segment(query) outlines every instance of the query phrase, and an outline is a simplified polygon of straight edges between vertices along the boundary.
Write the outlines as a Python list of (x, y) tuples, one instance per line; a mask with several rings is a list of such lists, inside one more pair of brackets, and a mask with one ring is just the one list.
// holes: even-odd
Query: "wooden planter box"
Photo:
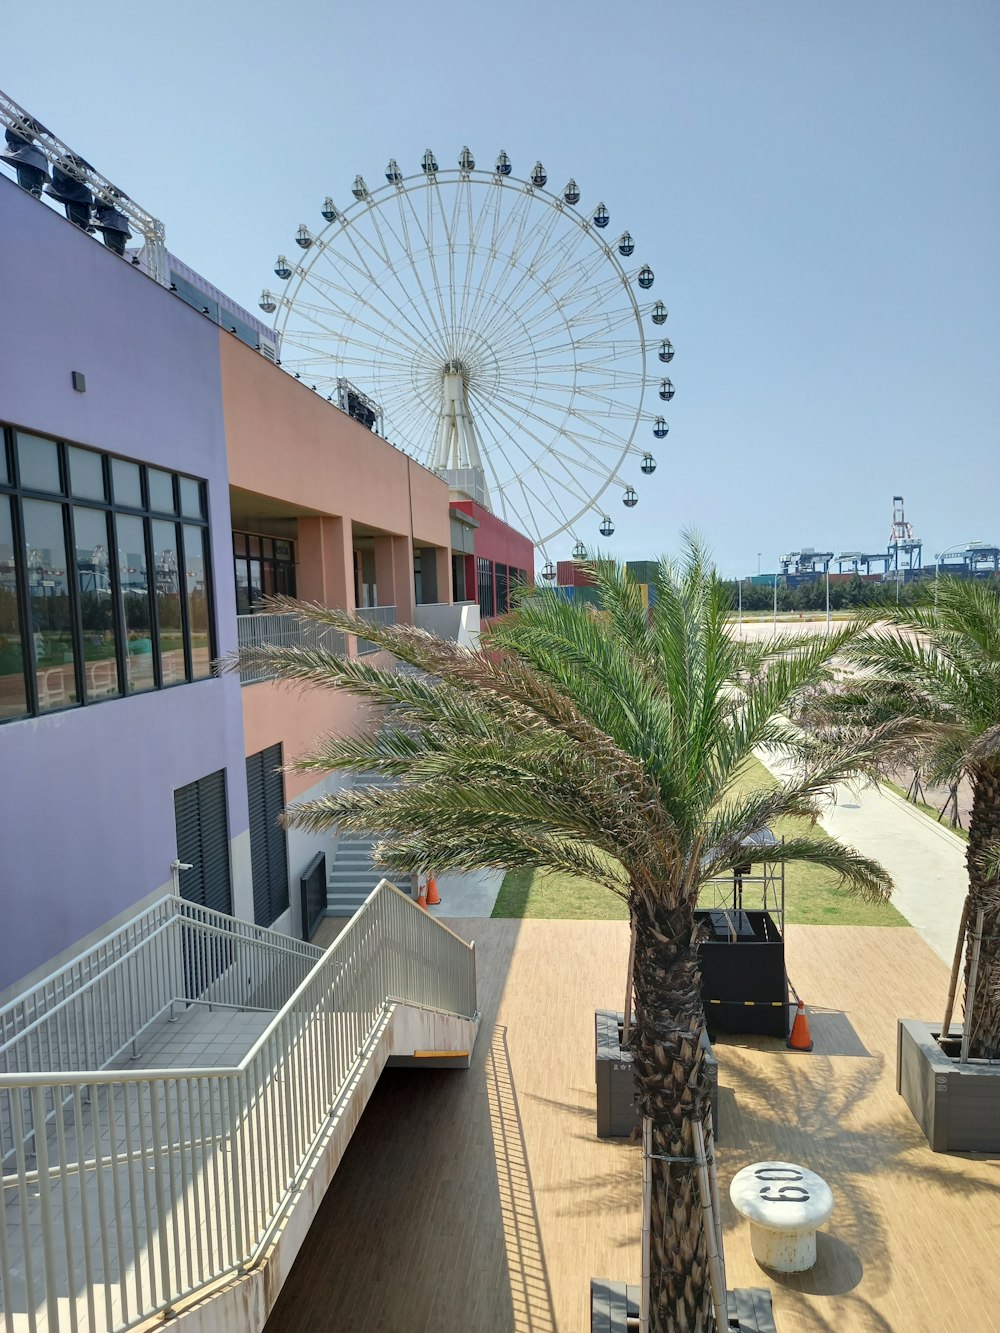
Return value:
[(954, 1055), (946, 1053), (939, 1044), (940, 1026), (909, 1020), (899, 1020), (897, 1032), (897, 1088), (925, 1134), (932, 1151), (955, 1151), (1000, 1152), (1000, 1064), (969, 1062), (960, 1066), (958, 1058), (962, 1027), (952, 1027), (947, 1048), (956, 1050)]
[[(634, 1080), (631, 1051), (621, 1049), (623, 1013), (604, 1010), (595, 1013), (595, 1075), (597, 1087), (597, 1135), (602, 1138), (627, 1137), (640, 1123), (634, 1100)], [(702, 1039), (711, 1087), (712, 1119), (716, 1141), (720, 1138), (718, 1111), (718, 1065), (706, 1033), (702, 1032)]]

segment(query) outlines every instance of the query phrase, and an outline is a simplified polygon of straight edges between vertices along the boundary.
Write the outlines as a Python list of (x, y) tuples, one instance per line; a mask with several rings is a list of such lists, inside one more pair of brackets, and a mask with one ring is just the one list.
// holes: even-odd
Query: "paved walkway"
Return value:
[(442, 901), (440, 906), (429, 909), (433, 916), (489, 918), (504, 878), (504, 870), (486, 870), (474, 872), (446, 872), (437, 877), (438, 888)]
[[(895, 881), (892, 903), (937, 955), (950, 965), (953, 957), (968, 880), (965, 861), (966, 845), (961, 839), (885, 787), (841, 785), (836, 788), (835, 798), (820, 815), (821, 826), (832, 836), (882, 863)], [(760, 750), (757, 757), (780, 779), (788, 775), (789, 764), (776, 754)]]

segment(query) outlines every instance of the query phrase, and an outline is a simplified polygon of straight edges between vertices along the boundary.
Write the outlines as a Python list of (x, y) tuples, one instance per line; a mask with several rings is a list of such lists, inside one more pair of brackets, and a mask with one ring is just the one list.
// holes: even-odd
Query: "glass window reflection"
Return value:
[(157, 609), (162, 685), (183, 682), (186, 678), (178, 555), (177, 526), (169, 522), (154, 520), (152, 524), (154, 571), (154, 583)]
[(144, 521), (139, 517), (118, 516), (116, 520), (118, 572), (122, 596), (126, 643), (126, 681), (129, 694), (155, 688), (151, 628), (151, 602), (148, 584)]
[(203, 529), (186, 525), (184, 529), (184, 544), (186, 575), (186, 586), (193, 678), (200, 679), (211, 676), (211, 650), (209, 608), (209, 591), (207, 585), (206, 535)]
[(23, 716), (28, 712), (25, 676), (25, 644), (18, 603), (17, 586), (17, 558), (14, 546), (10, 499), (0, 495), (0, 720)]
[(147, 483), (149, 495), (149, 506), (151, 510), (169, 513), (176, 513), (176, 508), (174, 498), (173, 475), (153, 468), (147, 468)]
[(101, 510), (77, 507), (73, 511), (77, 578), (81, 617), (86, 697), (89, 701), (120, 694), (116, 646), (114, 604), (107, 514)]
[(26, 499), (23, 504), (30, 619), (40, 711), (52, 711), (78, 703), (69, 583), (63, 522), (63, 508), (60, 504)]
[(142, 501), (139, 465), (116, 458), (112, 460), (112, 478), (115, 504), (141, 509)]
[(55, 442), (18, 431), (17, 436), (18, 463), (21, 485), (27, 489), (58, 493), (62, 490), (59, 473), (58, 448)]
[(182, 514), (186, 517), (200, 518), (204, 516), (204, 509), (202, 483), (190, 477), (179, 476), (179, 486)]
[(105, 486), (102, 456), (96, 452), (75, 447), (69, 447), (67, 452), (69, 463), (71, 493), (76, 497), (103, 501), (105, 497)]

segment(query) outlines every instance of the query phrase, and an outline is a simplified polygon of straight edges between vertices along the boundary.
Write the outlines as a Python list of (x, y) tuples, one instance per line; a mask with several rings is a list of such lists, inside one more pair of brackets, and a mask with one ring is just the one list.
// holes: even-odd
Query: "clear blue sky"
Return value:
[(120, 11), (44, 1), (6, 11), (0, 85), (166, 223), (169, 248), (251, 309), (301, 220), (318, 227), (323, 196), (347, 199), (355, 173), (378, 180), (389, 155), (413, 170), (428, 144), (449, 164), (466, 142), (483, 162), (504, 146), (522, 171), (540, 156), (554, 179), (576, 176), (586, 197), (602, 196), (654, 266), (676, 353), (670, 439), (632, 514), (617, 506), (614, 551), (629, 559), (674, 548), (681, 528), (698, 527), (729, 574), (772, 569), (778, 552), (801, 547), (880, 550), (888, 538), (893, 492), (900, 492), (927, 553), (969, 538), (1000, 542), (998, 415), (1000, 7), (994, 0), (636, 0), (511, 0), (491, 6), (427, 0), (276, 5), (253, 0), (183, 0)]

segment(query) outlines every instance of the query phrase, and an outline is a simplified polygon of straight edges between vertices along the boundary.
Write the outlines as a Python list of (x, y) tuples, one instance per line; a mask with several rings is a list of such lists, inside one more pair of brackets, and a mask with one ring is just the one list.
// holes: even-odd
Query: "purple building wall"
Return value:
[[(207, 479), (218, 650), (227, 653), (237, 644), (218, 327), (9, 181), (0, 177), (0, 421)], [(248, 829), (240, 686), (232, 675), (0, 727), (0, 992), (168, 881), (175, 847), (173, 790), (211, 772), (227, 767), (230, 840)], [(86, 375), (86, 393), (73, 391), (71, 371)]]

